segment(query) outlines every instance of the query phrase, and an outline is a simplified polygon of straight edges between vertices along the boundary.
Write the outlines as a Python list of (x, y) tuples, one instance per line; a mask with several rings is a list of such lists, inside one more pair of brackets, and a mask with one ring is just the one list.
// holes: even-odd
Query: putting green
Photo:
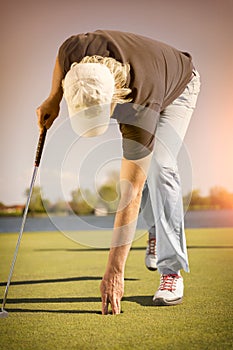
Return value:
[[(101, 306), (99, 286), (108, 256), (108, 250), (99, 250), (81, 246), (57, 232), (25, 233), (22, 240), (6, 305), (9, 316), (5, 319), (0, 319), (0, 346), (2, 350), (61, 349), (202, 349), (233, 349), (232, 310), (232, 299), (233, 228), (187, 230), (187, 241), (191, 270), (191, 274), (183, 274), (185, 283), (185, 295), (183, 304), (172, 307), (152, 307), (152, 297), (159, 283), (159, 274), (147, 270), (144, 266), (144, 253), (147, 239), (145, 235), (135, 242), (128, 258), (126, 270), (125, 294), (122, 304), (123, 314), (116, 316), (104, 316), (100, 314)], [(0, 234), (0, 274), (1, 282), (7, 280), (18, 234)], [(2, 282), (0, 288), (1, 298), (4, 293), (4, 286)]]

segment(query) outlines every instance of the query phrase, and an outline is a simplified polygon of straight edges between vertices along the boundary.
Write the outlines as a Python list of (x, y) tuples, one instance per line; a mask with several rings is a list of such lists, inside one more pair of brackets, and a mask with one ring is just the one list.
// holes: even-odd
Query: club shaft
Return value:
[(23, 216), (22, 222), (19, 235), (12, 262), (9, 274), (7, 284), (5, 289), (4, 298), (3, 296), (2, 311), (4, 308), (6, 303), (8, 292), (12, 277), (16, 260), (17, 258), (19, 248), (22, 236), (24, 229), (25, 224), (28, 211), (31, 198), (35, 181), (36, 179), (38, 168), (38, 166), (35, 166), (34, 169), (31, 182), (28, 196), (24, 211)]

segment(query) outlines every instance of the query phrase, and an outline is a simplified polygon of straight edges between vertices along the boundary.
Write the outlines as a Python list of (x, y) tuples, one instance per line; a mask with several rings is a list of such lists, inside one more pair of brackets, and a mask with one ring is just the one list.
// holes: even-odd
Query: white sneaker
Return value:
[(181, 303), (183, 298), (183, 294), (184, 288), (182, 275), (174, 274), (163, 275), (162, 273), (160, 280), (160, 285), (158, 289), (153, 298), (153, 301), (154, 305), (161, 306), (166, 305), (164, 306), (176, 305)]
[(157, 270), (157, 262), (156, 245), (156, 239), (154, 238), (152, 238), (148, 240), (148, 244), (146, 249), (145, 262), (146, 267), (150, 270), (153, 271)]

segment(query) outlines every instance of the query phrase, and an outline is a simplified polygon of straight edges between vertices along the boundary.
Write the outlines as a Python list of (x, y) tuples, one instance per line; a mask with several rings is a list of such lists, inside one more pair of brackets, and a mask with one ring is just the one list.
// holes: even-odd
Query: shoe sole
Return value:
[(168, 306), (177, 305), (181, 303), (182, 303), (183, 299), (183, 297), (175, 299), (174, 299), (170, 301), (163, 298), (159, 298), (153, 299), (153, 304), (156, 306)]
[(156, 268), (146, 266), (147, 269), (151, 271), (156, 271), (158, 269)]

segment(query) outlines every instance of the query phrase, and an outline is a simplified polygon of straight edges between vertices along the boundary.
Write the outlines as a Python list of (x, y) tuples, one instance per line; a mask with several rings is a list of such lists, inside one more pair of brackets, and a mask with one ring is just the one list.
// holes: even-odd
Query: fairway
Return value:
[[(141, 349), (233, 349), (232, 300), (233, 227), (222, 229), (191, 229), (186, 231), (191, 274), (183, 273), (185, 285), (184, 304), (168, 307), (156, 307), (152, 305), (152, 297), (159, 284), (159, 273), (147, 271), (144, 265), (144, 257), (147, 237), (144, 235), (134, 243), (127, 262), (125, 278), (125, 294), (122, 304), (122, 314), (115, 316), (102, 316), (100, 312), (101, 308), (99, 285), (104, 272), (109, 249), (92, 249), (79, 245), (58, 232), (25, 233), (22, 240), (6, 305), (10, 317), (0, 320), (0, 346), (1, 350), (100, 349)], [(2, 298), (18, 236), (18, 234), (0, 234), (0, 297)]]

